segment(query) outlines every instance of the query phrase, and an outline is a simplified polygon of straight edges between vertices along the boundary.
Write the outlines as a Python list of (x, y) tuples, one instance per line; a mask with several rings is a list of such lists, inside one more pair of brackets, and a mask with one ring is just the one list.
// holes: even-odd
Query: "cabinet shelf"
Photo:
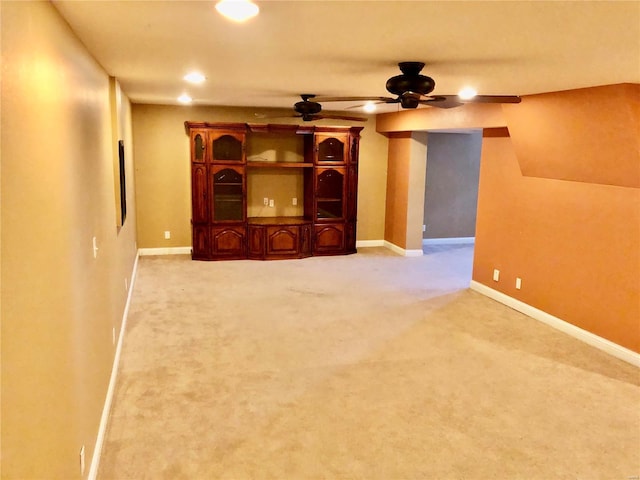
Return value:
[(247, 161), (247, 167), (256, 168), (312, 168), (313, 164), (310, 162), (276, 162), (254, 161)]
[(312, 221), (301, 216), (279, 216), (275, 217), (249, 217), (246, 222), (250, 225), (298, 225), (311, 224)]

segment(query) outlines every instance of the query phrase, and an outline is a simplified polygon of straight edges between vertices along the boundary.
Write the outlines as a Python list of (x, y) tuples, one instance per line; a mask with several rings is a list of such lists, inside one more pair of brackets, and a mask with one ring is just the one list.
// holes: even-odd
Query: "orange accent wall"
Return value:
[[(478, 203), (473, 279), (574, 325), (636, 352), (640, 349), (640, 84), (620, 84), (524, 97), (520, 105), (468, 105), (452, 111), (428, 109), (379, 115), (377, 130), (390, 135), (387, 213), (385, 239), (402, 247), (394, 236), (405, 229), (396, 224), (407, 219), (401, 212), (407, 201), (409, 180), (396, 177), (408, 174), (409, 141), (393, 132), (469, 128), (484, 128)], [(499, 283), (491, 280), (494, 267), (501, 271)], [(516, 276), (522, 279), (522, 290), (515, 290)]]
[(506, 125), (501, 104), (467, 104), (462, 107), (449, 109), (425, 108), (377, 115), (376, 130), (381, 133), (389, 133), (407, 131), (448, 129), (487, 128), (503, 127)]
[(522, 173), (527, 176), (551, 178), (640, 188), (640, 84), (621, 84), (526, 96), (519, 105), (504, 105), (504, 111)]
[(385, 240), (401, 248), (406, 248), (406, 241), (408, 202), (411, 141), (411, 133), (395, 134), (389, 137), (388, 152), (387, 185), (387, 199), (385, 211)]
[[(484, 137), (482, 152), (473, 279), (579, 327), (634, 351), (640, 352), (640, 189), (523, 176), (510, 137)], [(500, 270), (500, 282), (493, 282), (492, 276), (494, 267)], [(515, 290), (516, 277), (522, 278), (522, 290)]]

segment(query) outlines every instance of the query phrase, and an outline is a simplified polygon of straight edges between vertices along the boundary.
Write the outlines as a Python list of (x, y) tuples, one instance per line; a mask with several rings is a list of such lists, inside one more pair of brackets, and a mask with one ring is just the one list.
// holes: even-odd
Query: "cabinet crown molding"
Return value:
[(202, 129), (211, 128), (219, 130), (259, 133), (293, 133), (301, 135), (311, 135), (315, 133), (329, 133), (348, 132), (358, 137), (364, 126), (326, 126), (308, 125), (286, 124), (276, 124), (268, 123), (264, 124), (256, 123), (241, 123), (219, 122), (185, 121), (185, 128), (187, 133), (192, 129)]

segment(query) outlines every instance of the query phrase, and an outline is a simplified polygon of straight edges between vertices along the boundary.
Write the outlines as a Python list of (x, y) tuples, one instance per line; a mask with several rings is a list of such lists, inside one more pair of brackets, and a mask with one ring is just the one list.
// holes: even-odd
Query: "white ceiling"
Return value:
[[(455, 94), (463, 86), (472, 85), (482, 94), (512, 94), (521, 95), (624, 82), (640, 82), (640, 1), (293, 1), (259, 0), (260, 14), (242, 25), (227, 21), (216, 12), (213, 1), (80, 1), (53, 0), (53, 4), (107, 72), (118, 78), (124, 91), (134, 103), (177, 104), (176, 98), (185, 91), (191, 95), (195, 104), (224, 106), (291, 107), (301, 93), (348, 96), (389, 96), (385, 89), (386, 78), (399, 74), (398, 61), (421, 61), (427, 64), (423, 72), (436, 80), (435, 94)], [(188, 85), (181, 77), (193, 69), (205, 74), (208, 80), (201, 86)], [(332, 110), (347, 108), (353, 104), (339, 103), (330, 105)]]

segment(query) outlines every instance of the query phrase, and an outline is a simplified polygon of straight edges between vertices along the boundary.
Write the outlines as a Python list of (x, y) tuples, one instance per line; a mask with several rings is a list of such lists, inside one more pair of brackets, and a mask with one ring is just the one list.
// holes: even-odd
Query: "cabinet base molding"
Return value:
[(514, 309), (534, 319), (546, 324), (571, 336), (579, 340), (603, 351), (619, 359), (640, 368), (640, 354), (628, 349), (597, 335), (583, 329), (523, 302), (491, 288), (474, 280), (469, 283), (471, 289)]

